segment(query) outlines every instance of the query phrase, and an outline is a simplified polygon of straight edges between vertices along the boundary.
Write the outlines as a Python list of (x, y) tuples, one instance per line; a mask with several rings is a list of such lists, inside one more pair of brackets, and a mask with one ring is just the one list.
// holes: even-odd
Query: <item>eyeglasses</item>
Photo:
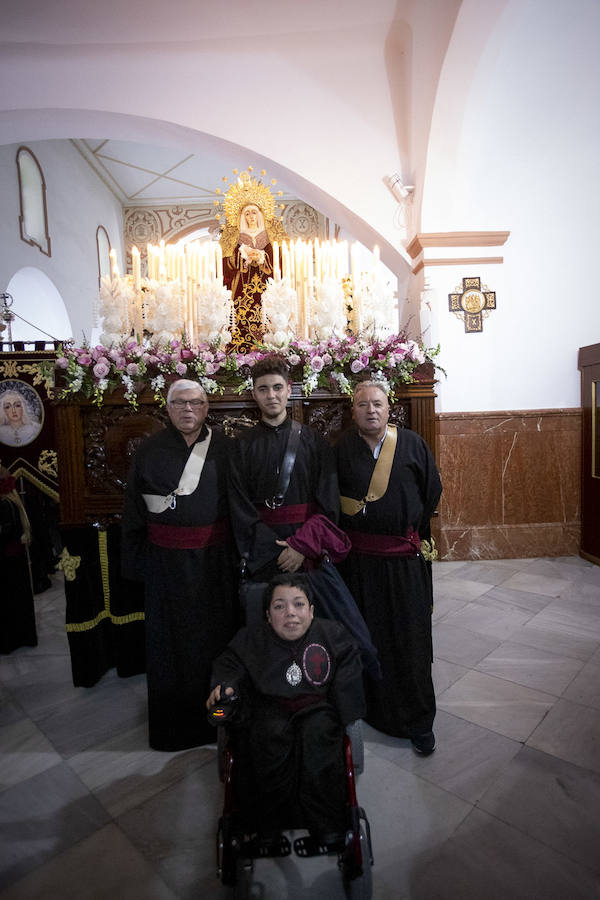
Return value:
[(183, 409), (188, 405), (195, 408), (205, 405), (206, 401), (202, 399), (182, 400), (184, 399), (176, 399), (168, 402), (177, 409)]

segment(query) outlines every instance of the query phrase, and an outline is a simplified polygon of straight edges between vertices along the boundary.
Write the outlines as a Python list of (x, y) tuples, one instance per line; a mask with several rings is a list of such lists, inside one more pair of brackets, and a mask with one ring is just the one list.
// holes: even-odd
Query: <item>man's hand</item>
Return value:
[(277, 561), (279, 567), (282, 572), (294, 573), (300, 569), (306, 557), (288, 545), (286, 541), (277, 540), (276, 544), (285, 548), (280, 554)]
[[(206, 708), (209, 709), (221, 700), (221, 685), (219, 684), (212, 690), (206, 702)], [(225, 691), (225, 696), (231, 696), (234, 692), (233, 688), (229, 687)]]

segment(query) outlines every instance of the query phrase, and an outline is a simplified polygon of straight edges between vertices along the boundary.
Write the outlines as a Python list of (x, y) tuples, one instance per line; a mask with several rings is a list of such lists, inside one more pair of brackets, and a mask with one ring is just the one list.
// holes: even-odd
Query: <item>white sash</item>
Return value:
[(212, 435), (211, 429), (207, 426), (208, 435), (204, 441), (196, 443), (189, 456), (176, 489), (166, 496), (147, 494), (142, 495), (148, 509), (152, 514), (159, 514), (169, 509), (176, 509), (176, 495), (191, 495), (198, 486), (210, 444)]

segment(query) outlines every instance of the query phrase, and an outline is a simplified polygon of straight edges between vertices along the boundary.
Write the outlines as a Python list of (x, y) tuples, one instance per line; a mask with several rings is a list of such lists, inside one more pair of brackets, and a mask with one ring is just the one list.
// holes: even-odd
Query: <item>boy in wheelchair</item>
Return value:
[(296, 853), (302, 856), (342, 851), (347, 827), (346, 776), (343, 749), (345, 726), (365, 715), (361, 660), (357, 646), (343, 624), (315, 617), (310, 582), (301, 574), (280, 574), (266, 588), (264, 598), (265, 622), (240, 630), (213, 666), (212, 690), (206, 704), (214, 722), (225, 716), (236, 759), (234, 786), (240, 832), (254, 836), (255, 855), (289, 854), (289, 842), (281, 834), (282, 829), (307, 828), (310, 834), (293, 842)]

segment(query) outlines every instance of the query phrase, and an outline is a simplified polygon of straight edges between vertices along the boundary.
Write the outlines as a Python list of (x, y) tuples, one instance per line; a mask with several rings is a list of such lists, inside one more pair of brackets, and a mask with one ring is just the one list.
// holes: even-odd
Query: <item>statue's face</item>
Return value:
[(259, 211), (256, 206), (249, 206), (244, 209), (243, 214), (243, 218), (245, 222), (246, 227), (251, 228), (251, 229), (257, 227)]

